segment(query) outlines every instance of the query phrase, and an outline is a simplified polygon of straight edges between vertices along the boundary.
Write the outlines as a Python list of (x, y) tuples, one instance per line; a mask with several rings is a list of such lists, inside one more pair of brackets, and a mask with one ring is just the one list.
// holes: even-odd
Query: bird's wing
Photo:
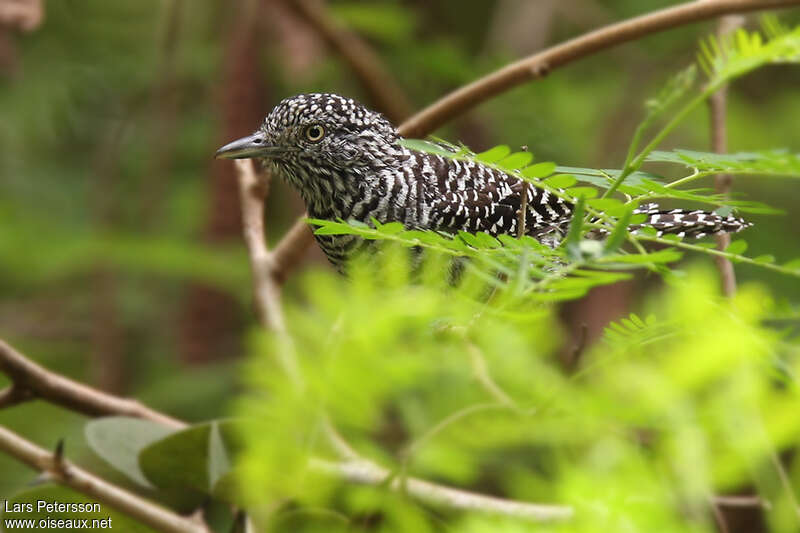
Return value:
[[(459, 160), (423, 153), (425, 160), (420, 162), (421, 177), (426, 185), (428, 225), (433, 229), (454, 233), (458, 231), (475, 232), (483, 231), (493, 235), (506, 234), (516, 235), (524, 181), (501, 171), (471, 160)], [(570, 217), (571, 207), (567, 202), (529, 183), (527, 187), (526, 233), (535, 235), (544, 229), (563, 224)]]

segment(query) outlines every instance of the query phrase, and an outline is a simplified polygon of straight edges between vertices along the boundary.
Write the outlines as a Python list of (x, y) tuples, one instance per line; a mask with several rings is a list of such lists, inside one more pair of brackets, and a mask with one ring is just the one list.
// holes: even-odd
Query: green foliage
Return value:
[[(359, 453), (389, 468), (397, 477), (417, 476), (479, 491), (487, 490), (525, 501), (569, 503), (576, 506), (576, 518), (559, 527), (565, 531), (629, 530), (713, 531), (706, 509), (708, 494), (735, 489), (756, 473), (765, 480), (763, 498), (777, 499), (785, 490), (770, 456), (797, 439), (800, 420), (793, 416), (800, 390), (792, 377), (775, 382), (773, 370), (778, 363), (795, 375), (800, 368), (798, 353), (786, 354), (777, 333), (763, 324), (773, 307), (769, 296), (759, 287), (744, 287), (733, 302), (721, 298), (715, 278), (702, 270), (674, 282), (645, 305), (647, 320), (634, 315), (608, 327), (604, 341), (585, 355), (577, 373), (567, 372), (558, 362), (559, 334), (550, 309), (529, 299), (509, 298), (515, 284), (499, 286), (468, 270), (458, 287), (446, 283), (447, 261), (433, 253), (412, 273), (403, 248), (391, 247), (355, 263), (347, 283), (332, 274), (314, 273), (305, 278), (305, 302), (288, 308), (288, 318), (306, 385), (298, 392), (277, 369), (272, 340), (259, 337), (248, 374), (254, 396), (241, 404), (241, 414), (257, 423), (245, 426), (246, 449), (240, 465), (242, 491), (254, 501), (290, 499), (302, 508), (275, 512), (268, 520), (281, 521), (284, 512), (301, 513), (303, 527), (314, 529), (329, 519), (314, 512), (320, 507), (353, 521), (367, 513), (389, 522), (415, 523), (418, 531), (439, 529), (424, 505), (401, 504), (382, 487), (357, 488), (308, 468), (311, 458), (337, 458), (324, 439), (324, 422), (329, 419)], [(454, 527), (489, 527), (486, 518), (452, 516)], [(789, 528), (795, 519), (786, 513), (777, 521)], [(523, 521), (500, 529), (528, 531)]]
[(143, 487), (152, 488), (153, 486), (147, 479), (141, 469), (138, 460), (139, 452), (152, 442), (160, 440), (174, 431), (152, 422), (124, 417), (106, 417), (89, 422), (86, 426), (85, 430), (87, 441), (94, 451), (112, 466)]

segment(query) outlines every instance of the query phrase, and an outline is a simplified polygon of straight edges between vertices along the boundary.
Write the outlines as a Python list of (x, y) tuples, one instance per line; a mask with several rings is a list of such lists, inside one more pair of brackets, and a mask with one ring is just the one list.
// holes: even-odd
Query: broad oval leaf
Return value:
[(95, 419), (87, 423), (84, 429), (85, 435), (88, 443), (95, 453), (113, 467), (140, 485), (149, 488), (154, 487), (145, 477), (138, 464), (138, 455), (140, 451), (152, 443), (163, 439), (177, 430), (149, 421), (136, 418), (119, 416)]
[(168, 489), (192, 489), (220, 497), (226, 497), (216, 493), (215, 486), (220, 479), (225, 478), (230, 470), (231, 456), (239, 449), (237, 434), (232, 421), (214, 421), (209, 423), (194, 426), (171, 435), (146, 447), (139, 455), (139, 464), (147, 479), (158, 487)]

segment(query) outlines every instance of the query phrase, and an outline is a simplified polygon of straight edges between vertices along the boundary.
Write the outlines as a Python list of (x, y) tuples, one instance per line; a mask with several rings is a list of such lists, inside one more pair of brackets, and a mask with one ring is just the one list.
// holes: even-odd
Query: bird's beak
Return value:
[(265, 137), (263, 133), (257, 132), (258, 133), (238, 139), (225, 145), (216, 151), (215, 158), (235, 159), (250, 158), (264, 158), (274, 156), (284, 151), (278, 147), (267, 144)]

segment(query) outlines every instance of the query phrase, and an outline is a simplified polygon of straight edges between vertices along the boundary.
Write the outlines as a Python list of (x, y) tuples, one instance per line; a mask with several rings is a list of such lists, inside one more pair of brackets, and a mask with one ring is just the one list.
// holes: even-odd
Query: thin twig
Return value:
[[(665, 30), (727, 14), (799, 6), (800, 0), (696, 0), (649, 13), (597, 29), (512, 63), (448, 94), (414, 115), (399, 126), (398, 131), (403, 137), (416, 138), (424, 137), (450, 120), (489, 99), (520, 84), (540, 78), (556, 69), (575, 61), (623, 43)], [(292, 266), (296, 263), (282, 260), (283, 254), (289, 253), (296, 257), (312, 243), (311, 231), (303, 221), (304, 216), (298, 219), (293, 229), (302, 223), (304, 231), (293, 231), (285, 235), (276, 248), (275, 263)], [(275, 271), (276, 279), (284, 279), (288, 276), (285, 270)]]
[(539, 522), (544, 521), (564, 520), (572, 517), (574, 512), (571, 507), (558, 505), (536, 504), (515, 501), (477, 494), (431, 483), (420, 479), (404, 477), (401, 481), (400, 477), (393, 477), (391, 472), (366, 461), (332, 462), (312, 458), (310, 466), (316, 470), (338, 476), (354, 483), (378, 486), (387, 486), (391, 490), (405, 493), (420, 501), (431, 505), (455, 509), (474, 511), (510, 516)]
[(474, 376), (488, 394), (501, 404), (514, 407), (518, 407), (517, 403), (494, 381), (489, 372), (487, 363), (479, 347), (467, 340), (465, 344), (470, 358)]
[(274, 333), (280, 345), (276, 351), (280, 364), (287, 375), (300, 391), (303, 387), (302, 379), (292, 340), (288, 334), (280, 302), (280, 287), (273, 274), (272, 257), (266, 245), (264, 222), (264, 206), (270, 180), (269, 171), (263, 170), (259, 175), (252, 160), (236, 160), (236, 166), (241, 202), (243, 235), (249, 254), (253, 280), (255, 303), (260, 321), (264, 328)]
[[(92, 416), (122, 415), (146, 419), (174, 428), (187, 427), (186, 423), (147, 407), (135, 400), (122, 398), (108, 394), (50, 371), (27, 358), (0, 338), (0, 370), (9, 376), (14, 383), (8, 394), (24, 394), (38, 397), (77, 412)], [(12, 393), (15, 387), (21, 392)]]
[(304, 257), (306, 250), (314, 240), (313, 235), (306, 220), (308, 214), (304, 214), (295, 221), (295, 222), (275, 247), (271, 253), (271, 265), (273, 278), (279, 283), (283, 283)]
[[(717, 90), (709, 99), (710, 113), (711, 139), (712, 151), (722, 154), (727, 152), (727, 130), (726, 123), (728, 86), (726, 85)], [(715, 256), (715, 262), (721, 276), (723, 293), (728, 297), (734, 297), (736, 290), (736, 277), (732, 262), (725, 257)], [(744, 17), (739, 15), (728, 15), (720, 19), (717, 29), (717, 35), (719, 39), (725, 39), (733, 32), (744, 24)], [(714, 178), (716, 192), (724, 197), (728, 197), (731, 189), (733, 178), (731, 174), (717, 174)], [(729, 233), (717, 233), (715, 237), (718, 250), (724, 250), (730, 245), (731, 237)]]
[(13, 384), (0, 391), (0, 409), (13, 406), (34, 399), (35, 395), (27, 388)]
[(294, 8), (313, 29), (342, 57), (367, 93), (372, 103), (394, 123), (399, 123), (410, 115), (413, 108), (406, 95), (389, 71), (383, 65), (376, 53), (356, 34), (343, 27), (332, 18), (323, 5), (316, 0), (288, 0), (287, 4)]
[(71, 488), (99, 502), (107, 505), (155, 529), (168, 533), (209, 533), (209, 529), (203, 524), (183, 517), (163, 507), (114, 485), (75, 465), (63, 458), (63, 452), (51, 452), (44, 449), (0, 425), (0, 449), (18, 460), (43, 473), (52, 481)]

